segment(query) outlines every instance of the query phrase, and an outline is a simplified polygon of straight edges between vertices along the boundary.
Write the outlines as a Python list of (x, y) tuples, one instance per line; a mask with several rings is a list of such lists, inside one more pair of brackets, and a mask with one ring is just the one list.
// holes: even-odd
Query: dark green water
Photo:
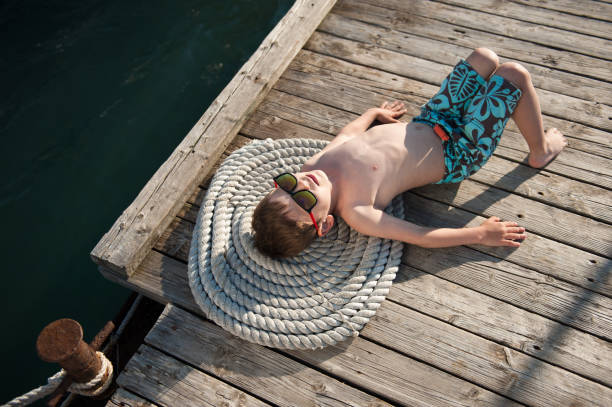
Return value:
[(130, 292), (103, 279), (89, 258), (89, 252), (117, 218), (268, 33), (292, 5), (292, 0), (176, 1), (38, 1), (17, 0), (0, 2), (1, 81), (0, 134), (2, 142), (0, 168), (2, 179), (0, 190), (2, 285), (1, 371), (0, 404), (46, 382), (46, 378), (57, 371), (57, 367), (37, 360), (34, 340), (48, 322), (65, 317), (76, 319), (83, 325), (87, 342), (118, 310)]

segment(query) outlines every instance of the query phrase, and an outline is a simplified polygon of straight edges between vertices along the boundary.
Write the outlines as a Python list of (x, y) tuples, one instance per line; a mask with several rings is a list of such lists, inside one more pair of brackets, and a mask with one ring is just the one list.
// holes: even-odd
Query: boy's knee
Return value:
[(519, 64), (515, 62), (508, 62), (500, 65), (500, 66), (496, 72), (496, 75), (503, 77), (522, 89), (522, 88), (527, 87), (531, 80), (530, 75), (526, 68)]
[(477, 48), (468, 56), (467, 61), (482, 77), (486, 79), (498, 68), (499, 64), (499, 60), (498, 56), (494, 52), (489, 49), (485, 48)]

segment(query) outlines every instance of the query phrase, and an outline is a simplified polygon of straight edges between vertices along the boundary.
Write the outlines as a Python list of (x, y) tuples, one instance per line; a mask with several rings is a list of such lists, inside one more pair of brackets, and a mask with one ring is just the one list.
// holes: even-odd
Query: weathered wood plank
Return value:
[(91, 256), (95, 262), (107, 268), (111, 268), (126, 276), (132, 274), (153, 244), (182, 206), (184, 199), (202, 179), (236, 134), (249, 113), (257, 106), (333, 5), (336, 0), (298, 0), (286, 15), (269, 34), (258, 49), (207, 110), (166, 162), (162, 165), (133, 202), (117, 220), (92, 251)]
[(112, 396), (106, 405), (106, 407), (158, 407), (158, 405), (152, 403), (122, 388), (118, 388)]
[(602, 38), (612, 39), (612, 31), (609, 24), (604, 21), (586, 18), (553, 10), (536, 7), (537, 4), (533, 3), (529, 4), (508, 1), (502, 2), (495, 0), (437, 0), (443, 3), (497, 15), (559, 29)]
[(612, 246), (612, 237), (610, 226), (586, 217), (555, 208), (542, 203), (527, 199), (493, 187), (488, 187), (468, 179), (457, 185), (433, 185), (420, 188), (417, 192), (421, 195), (437, 201), (447, 203), (486, 217), (495, 216), (517, 222), (533, 233), (606, 257), (610, 255), (609, 251)]
[[(333, 12), (362, 21), (367, 22), (408, 34), (418, 35), (444, 42), (449, 42), (472, 48), (482, 46), (496, 50), (501, 56), (515, 60), (522, 61), (583, 75), (608, 82), (609, 74), (606, 61), (588, 56), (547, 47), (513, 38), (489, 33), (485, 31), (468, 27), (455, 27), (451, 24), (442, 24), (431, 16), (425, 13), (414, 13), (410, 10), (403, 12), (391, 10), (371, 4), (351, 2), (350, 4), (342, 2), (337, 4)], [(482, 22), (489, 22), (486, 18)]]
[[(440, 303), (437, 307), (421, 306), (418, 301), (402, 302), (407, 290), (402, 281), (413, 280), (403, 272), (414, 273), (414, 269), (407, 266), (401, 266), (396, 283), (403, 287), (404, 293), (397, 294), (392, 288), (388, 298), (405, 304), (437, 318), (446, 314), (460, 315), (451, 323), (519, 350), (596, 380), (606, 382), (610, 376), (603, 374), (611, 367), (612, 351), (609, 343), (559, 323), (507, 304), (498, 300), (449, 282), (447, 283), (432, 274), (435, 295), (427, 301)], [(199, 314), (201, 312), (190, 295), (185, 295), (189, 290), (187, 286), (186, 265), (168, 258), (157, 252), (151, 252), (149, 261), (145, 262), (129, 283), (121, 282), (128, 287), (137, 288), (147, 286), (150, 291), (147, 295), (156, 298), (163, 297), (165, 302), (171, 302)], [(472, 310), (471, 314), (463, 314), (459, 311), (466, 306), (462, 304), (456, 304), (452, 300), (456, 296), (463, 298)], [(167, 268), (163, 271), (154, 266), (163, 263)], [(173, 279), (172, 284), (164, 283), (164, 279)], [(519, 327), (513, 325), (524, 321), (528, 321)], [(467, 323), (479, 319), (482, 323)], [(150, 281), (158, 281), (158, 285), (152, 285)], [(461, 326), (461, 320), (470, 326)], [(428, 290), (421, 290), (424, 295)], [(491, 329), (492, 324), (498, 329)], [(419, 302), (425, 304), (425, 299)], [(558, 336), (559, 331), (564, 335)], [(444, 310), (437, 310), (440, 306)], [(420, 290), (418, 285), (415, 290)]]
[(367, 2), (378, 6), (382, 4), (391, 11), (395, 13), (402, 11), (435, 19), (443, 23), (455, 26), (472, 28), (493, 34), (522, 40), (552, 48), (588, 55), (599, 59), (608, 60), (612, 59), (612, 49), (608, 40), (600, 38), (509, 18), (498, 15), (492, 11), (488, 13), (478, 10), (474, 10), (464, 7), (458, 7), (442, 3), (419, 0), (414, 0), (408, 3), (402, 0), (387, 0), (383, 3), (372, 0), (344, 0), (343, 4), (351, 7), (357, 2)]
[(445, 323), (389, 301), (385, 301), (375, 316), (361, 332), (362, 337), (375, 339), (379, 343), (465, 379), (497, 392), (509, 398), (533, 406), (568, 405), (607, 405), (612, 399), (612, 390), (559, 368), (506, 347), (487, 340)]
[(612, 337), (612, 301), (607, 297), (574, 286), (554, 278), (466, 247), (429, 250), (410, 245), (406, 250), (403, 259), (408, 265), (477, 291), (570, 326), (580, 329), (609, 341)]
[(546, 361), (607, 385), (612, 385), (612, 345), (608, 342), (512, 305), (442, 279), (434, 275), (421, 272), (403, 264), (389, 294), (388, 299), (483, 337)]
[[(199, 370), (146, 345), (141, 345), (137, 351), (132, 357), (117, 380), (118, 384), (158, 404), (166, 406), (196, 407), (207, 406), (214, 407), (269, 406), (270, 404), (258, 399)], [(197, 353), (207, 351), (202, 349), (192, 350)]]
[(612, 5), (608, 2), (585, 0), (578, 2), (574, 0), (555, 0), (551, 1), (547, 0), (512, 0), (515, 2), (520, 4), (533, 5), (545, 9), (558, 11), (579, 16), (583, 16), (599, 20), (612, 21)]
[(329, 406), (363, 405), (378, 406), (390, 406), (386, 402), (337, 380), (268, 348), (248, 342), (234, 336), (215, 325), (169, 304), (145, 339), (146, 343), (189, 363), (198, 368), (275, 405), (286, 406), (318, 405)]
[[(490, 247), (477, 245), (471, 246), (479, 251), (490, 255), (565, 281), (586, 289), (611, 297), (612, 293), (612, 282), (607, 270), (610, 266), (610, 261), (604, 257), (595, 255), (562, 243), (530, 233), (518, 250), (512, 250), (505, 247)], [(432, 227), (471, 227), (476, 226), (483, 222), (486, 218), (449, 205), (448, 203), (440, 203), (418, 195), (419, 189), (414, 192), (404, 194), (406, 213), (407, 219), (425, 224)]]
[[(407, 28), (401, 27), (405, 31), (410, 29), (411, 33), (397, 31), (375, 24), (372, 18), (365, 22), (336, 13), (330, 13), (323, 21), (317, 30), (327, 33), (365, 43), (369, 43), (388, 50), (450, 65), (454, 65), (460, 57), (466, 58), (474, 48), (485, 46), (475, 37), (473, 42), (469, 42), (470, 37), (466, 37), (460, 45), (448, 38), (444, 41), (421, 36), (419, 34), (428, 35), (429, 28), (411, 25)], [(550, 58), (546, 67), (533, 62), (529, 57), (530, 53), (525, 57), (518, 52), (507, 57), (523, 64), (531, 74), (534, 85), (538, 88), (597, 102), (612, 104), (612, 83), (585, 77), (581, 75), (556, 69)], [(509, 51), (504, 48), (493, 48), (501, 57), (500, 62), (506, 62), (505, 53)], [(419, 17), (414, 17), (429, 25), (434, 21)], [(448, 27), (439, 27), (443, 30), (453, 30)], [(422, 34), (419, 30), (426, 30)], [(452, 35), (458, 34), (453, 31)], [(435, 48), (435, 52), (430, 51)]]
[(348, 342), (315, 351), (289, 351), (285, 352), (294, 357), (332, 373), (360, 387), (383, 394), (395, 405), (418, 406), (456, 406), (460, 405), (507, 406), (518, 404), (480, 387), (447, 374), (439, 370), (416, 361), (392, 350), (387, 349), (367, 340), (357, 337)]
[(469, 178), (487, 185), (494, 186), (505, 191), (539, 201), (547, 205), (567, 210), (608, 223), (612, 223), (612, 193), (604, 189), (549, 173), (545, 173), (527, 166), (503, 159), (494, 155), (483, 168)]
[[(452, 64), (444, 64), (376, 47), (371, 45), (340, 38), (332, 35), (316, 32), (306, 46), (310, 50), (333, 56), (389, 72), (400, 74), (432, 85), (431, 87), (424, 86), (425, 95), (419, 95), (429, 99), (438, 91), (439, 85), (452, 70)], [(612, 113), (612, 107), (595, 101), (590, 101), (560, 94), (542, 89), (536, 90), (540, 99), (543, 114), (570, 122), (576, 122), (593, 127), (606, 130), (612, 129), (609, 118)], [(468, 56), (469, 52), (464, 55), (457, 55), (455, 61)]]
[[(527, 402), (531, 405), (548, 405), (543, 401), (549, 399), (554, 405), (567, 405), (584, 397), (591, 403), (599, 405), (610, 397), (609, 389), (544, 362), (532, 358), (522, 353), (494, 343), (399, 305), (386, 301), (363, 331), (362, 336), (447, 371), (502, 394), (509, 395), (515, 400)], [(162, 349), (170, 335), (175, 334), (185, 339), (199, 331), (206, 331), (206, 340), (215, 340), (210, 344), (197, 340), (197, 349), (217, 349), (220, 345), (227, 358), (234, 356), (233, 351), (239, 350), (240, 367), (245, 366), (241, 355), (243, 351), (235, 342), (245, 343), (214, 326), (220, 336), (212, 339), (206, 323), (199, 321), (197, 327), (175, 322), (162, 332), (155, 333), (156, 339), (147, 342)], [(200, 367), (210, 363), (211, 357), (222, 368), (229, 367), (213, 355), (187, 350), (192, 347), (183, 344), (171, 352), (178, 357)], [(266, 354), (246, 349), (247, 354), (258, 353), (257, 358), (267, 359)], [(242, 376), (235, 379), (226, 378), (215, 371), (215, 375), (231, 382), (241, 380)], [(529, 381), (537, 378), (536, 382), (529, 385)], [(518, 380), (521, 386), (512, 386)], [(445, 295), (439, 291), (440, 298)], [(246, 389), (241, 381), (240, 387)]]

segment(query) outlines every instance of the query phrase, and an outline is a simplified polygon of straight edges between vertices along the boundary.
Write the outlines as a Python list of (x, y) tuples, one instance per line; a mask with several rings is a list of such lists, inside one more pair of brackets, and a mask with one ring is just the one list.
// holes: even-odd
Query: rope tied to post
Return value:
[[(188, 269), (189, 284), (195, 301), (209, 318), (231, 333), (249, 341), (272, 347), (294, 349), (315, 349), (334, 344), (357, 335), (374, 314), (388, 293), (400, 265), (403, 243), (363, 235), (353, 230), (341, 219), (325, 237), (316, 239), (306, 250), (296, 257), (285, 259), (272, 259), (260, 253), (254, 246), (251, 229), (253, 211), (261, 199), (274, 188), (273, 177), (284, 172), (297, 173), (305, 161), (324, 147), (328, 141), (303, 139), (266, 140), (254, 141), (234, 152), (226, 159), (214, 176), (201, 206), (192, 239)], [(397, 196), (385, 211), (397, 217), (403, 218), (403, 203)]]
[[(111, 363), (102, 352), (97, 351), (96, 355), (102, 361), (102, 366), (97, 375), (92, 379), (85, 383), (81, 383), (73, 382), (68, 389), (68, 391), (74, 393), (86, 396), (96, 396), (103, 393), (112, 384), (113, 367)], [(55, 391), (60, 385), (67, 375), (66, 370), (62, 369), (47, 379), (47, 384), (34, 389), (23, 395), (15, 398), (0, 407), (16, 407), (25, 406), (45, 397)]]

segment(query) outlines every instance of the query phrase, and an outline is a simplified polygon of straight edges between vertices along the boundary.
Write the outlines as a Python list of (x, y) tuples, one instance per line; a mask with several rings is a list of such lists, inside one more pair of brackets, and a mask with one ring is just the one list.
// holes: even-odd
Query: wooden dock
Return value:
[[(118, 379), (119, 388), (107, 406), (389, 406), (527, 405), (532, 406), (612, 406), (612, 2), (589, 0), (437, 0), (314, 0), (297, 2), (91, 253), (105, 277), (169, 305)], [(568, 148), (542, 171), (526, 166), (527, 146), (511, 121), (493, 158), (476, 174), (458, 185), (433, 185), (404, 193), (407, 219), (423, 225), (458, 227), (477, 224), (493, 215), (525, 225), (530, 236), (518, 250), (474, 246), (432, 250), (406, 245), (400, 270), (386, 301), (356, 339), (316, 351), (291, 351), (266, 348), (237, 339), (203, 317), (187, 285), (187, 256), (198, 209), (214, 170), (229, 153), (253, 139), (293, 137), (331, 139), (344, 125), (383, 100), (401, 100), (408, 106), (407, 122), (435, 92), (454, 64), (477, 47), (491, 47), (503, 61), (517, 60), (530, 71), (542, 103), (545, 127), (557, 127), (570, 139)]]

